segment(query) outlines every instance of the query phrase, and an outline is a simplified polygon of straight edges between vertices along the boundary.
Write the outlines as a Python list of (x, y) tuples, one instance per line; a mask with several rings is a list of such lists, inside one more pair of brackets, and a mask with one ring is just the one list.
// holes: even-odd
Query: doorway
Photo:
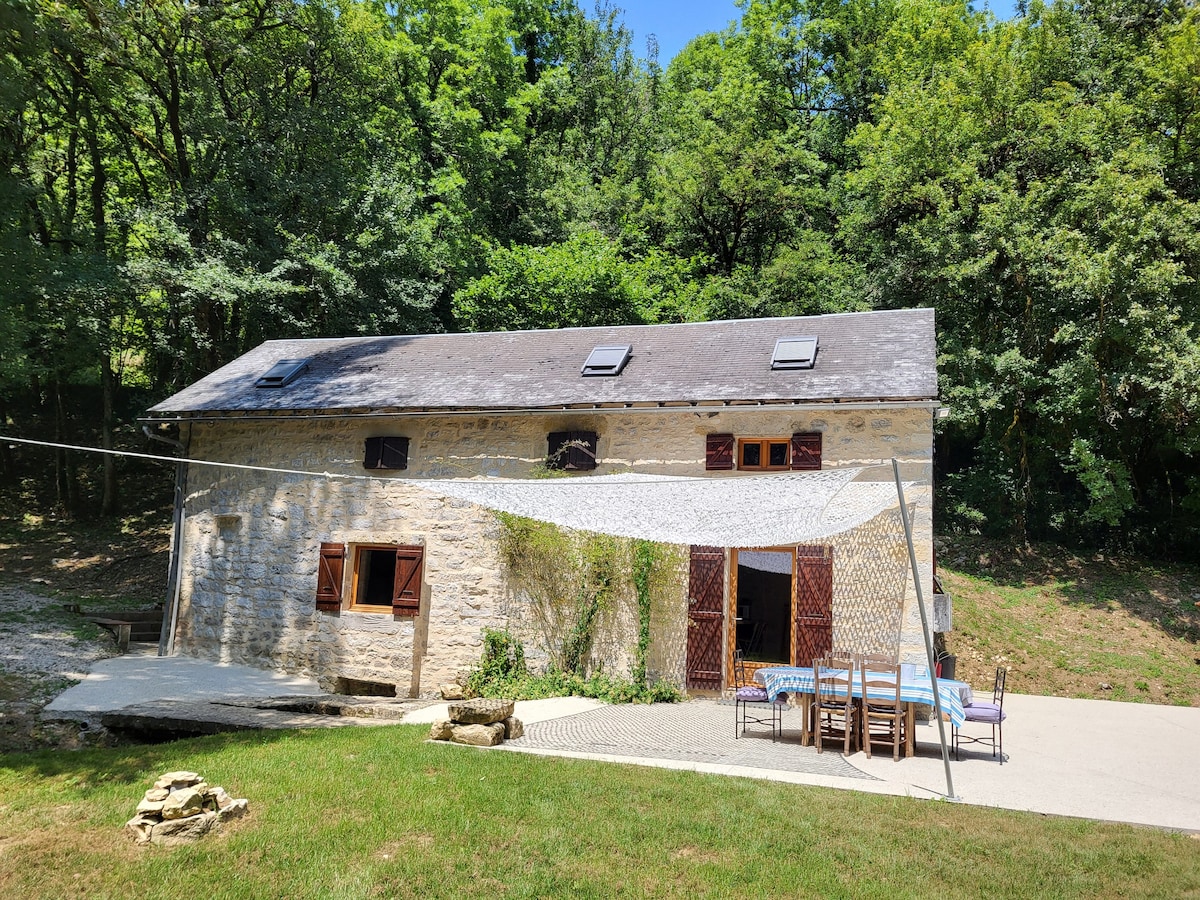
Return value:
[(727, 671), (732, 673), (735, 650), (741, 649), (749, 673), (759, 668), (780, 665), (807, 666), (832, 648), (832, 547), (821, 545), (735, 549), (730, 552), (729, 579), (730, 584)]

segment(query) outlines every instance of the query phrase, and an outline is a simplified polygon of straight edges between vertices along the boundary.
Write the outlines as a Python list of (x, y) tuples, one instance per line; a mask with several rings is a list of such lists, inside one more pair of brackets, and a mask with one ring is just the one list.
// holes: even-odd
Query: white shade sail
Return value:
[(722, 546), (760, 547), (820, 541), (860, 525), (898, 504), (895, 483), (860, 479), (865, 469), (849, 467), (829, 470), (715, 478), (653, 476), (632, 474), (527, 480), (406, 480), (406, 484), (504, 512), (580, 530), (668, 543)]

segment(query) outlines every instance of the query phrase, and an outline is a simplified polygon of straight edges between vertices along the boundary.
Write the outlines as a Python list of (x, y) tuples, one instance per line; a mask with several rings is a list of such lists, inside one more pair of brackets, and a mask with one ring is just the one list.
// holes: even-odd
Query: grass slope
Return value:
[(944, 589), (953, 596), (954, 630), (947, 637), (948, 650), (958, 656), (956, 677), (980, 687), (990, 684), (996, 665), (1009, 666), (1008, 690), (1019, 693), (1194, 706), (1200, 706), (1200, 567), (1154, 563), (1143, 559), (1105, 556), (1080, 557), (1050, 546), (1010, 548), (976, 539), (939, 540), (939, 568)]
[[(0, 757), (0, 896), (26, 898), (229, 898), (512, 897), (1064, 897), (1177, 897), (1200, 892), (1200, 842), (1192, 837), (1124, 826), (739, 779), (425, 743), (426, 730), (416, 725), (381, 728), (230, 735), (153, 746)], [(250, 815), (198, 845), (171, 849), (135, 847), (121, 829), (154, 776), (175, 769), (193, 770), (250, 802)]]

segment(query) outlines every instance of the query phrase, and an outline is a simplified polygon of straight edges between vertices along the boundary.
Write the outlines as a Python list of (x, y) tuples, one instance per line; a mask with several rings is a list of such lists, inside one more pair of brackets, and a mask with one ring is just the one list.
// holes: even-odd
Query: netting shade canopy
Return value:
[(485, 507), (573, 529), (665, 543), (744, 547), (764, 547), (816, 542), (858, 527), (898, 503), (894, 483), (859, 479), (865, 470), (859, 466), (821, 471), (719, 478), (672, 477), (629, 474), (554, 479), (404, 480), (410, 485)]

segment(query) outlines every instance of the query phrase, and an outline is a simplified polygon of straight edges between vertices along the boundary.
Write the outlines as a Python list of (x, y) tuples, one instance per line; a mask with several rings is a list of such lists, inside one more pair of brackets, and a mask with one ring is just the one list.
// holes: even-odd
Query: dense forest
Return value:
[[(937, 308), (942, 395), (953, 413), (938, 425), (939, 526), (1099, 547), (1115, 543), (1167, 555), (1195, 552), (1200, 519), (1200, 8), (1180, 0), (1030, 1), (1007, 23), (956, 0), (744, 0), (736, 27), (698, 37), (664, 67), (652, 41), (635, 47), (616, 7), (579, 8), (572, 0), (2, 0), (0, 18), (0, 406), (9, 435), (111, 446), (137, 446), (136, 416), (148, 405), (267, 338), (665, 322), (922, 306)], [(125, 469), (118, 461), (0, 446), (0, 477), (26, 502), (72, 514), (117, 512)]]

